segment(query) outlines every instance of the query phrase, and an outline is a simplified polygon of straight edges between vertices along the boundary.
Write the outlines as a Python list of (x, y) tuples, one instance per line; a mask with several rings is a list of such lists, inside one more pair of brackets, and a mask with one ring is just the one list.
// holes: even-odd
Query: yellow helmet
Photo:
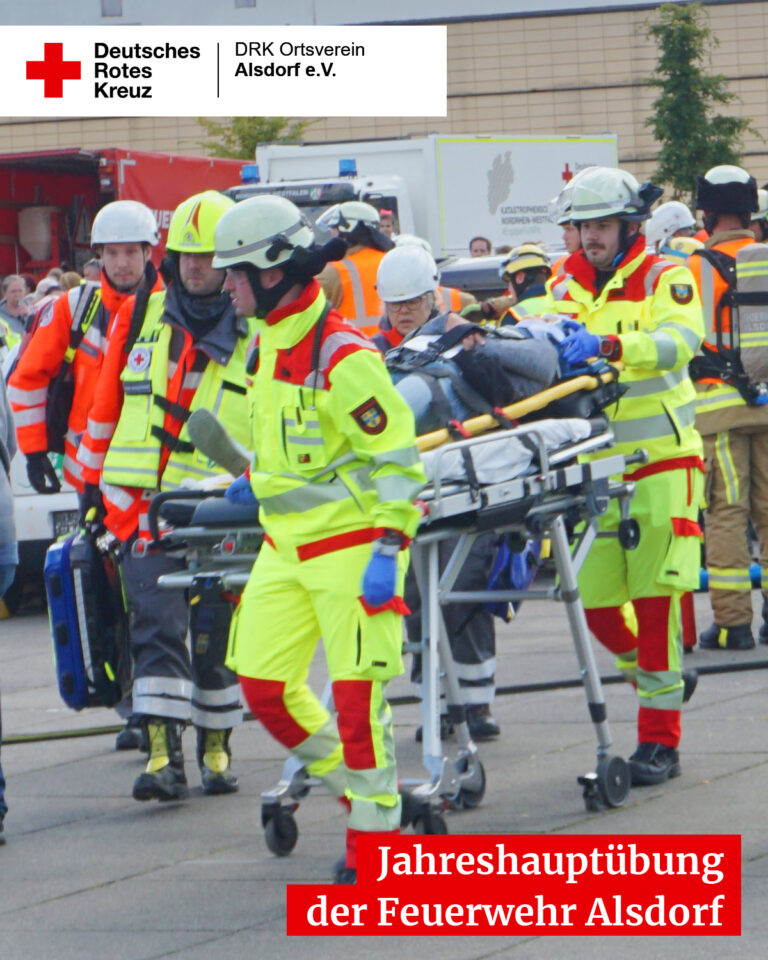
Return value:
[(220, 218), (236, 204), (232, 199), (215, 190), (208, 190), (188, 198), (176, 208), (170, 222), (166, 246), (168, 250), (183, 253), (213, 253), (215, 249), (214, 240), (214, 229)]
[(551, 275), (551, 266), (545, 250), (536, 244), (528, 243), (514, 248), (502, 264), (500, 270), (500, 275), (503, 279), (507, 279), (517, 272), (532, 269), (546, 269)]

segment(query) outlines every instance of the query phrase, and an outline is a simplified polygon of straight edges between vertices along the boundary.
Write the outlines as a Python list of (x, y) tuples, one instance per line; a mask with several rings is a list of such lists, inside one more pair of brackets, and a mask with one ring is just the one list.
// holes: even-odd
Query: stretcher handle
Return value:
[(148, 515), (148, 523), (153, 545), (158, 545), (160, 541), (158, 518), (160, 507), (169, 500), (175, 500), (204, 499), (210, 497), (224, 497), (227, 490), (202, 490), (194, 489), (180, 489), (162, 492), (154, 496), (150, 504)]
[[(502, 408), (502, 412), (506, 418), (514, 420), (543, 408), (557, 400), (582, 390), (594, 390), (603, 384), (613, 382), (618, 376), (621, 367), (611, 364), (608, 369), (597, 375), (581, 375), (546, 389), (523, 400)], [(473, 436), (498, 428), (501, 424), (489, 413), (465, 420), (461, 426), (468, 435)], [(429, 451), (454, 439), (448, 429), (441, 429), (415, 438), (419, 452)]]
[(647, 451), (643, 449), (638, 449), (633, 453), (625, 456), (625, 462), (627, 465), (640, 464), (647, 464), (649, 461), (649, 455)]

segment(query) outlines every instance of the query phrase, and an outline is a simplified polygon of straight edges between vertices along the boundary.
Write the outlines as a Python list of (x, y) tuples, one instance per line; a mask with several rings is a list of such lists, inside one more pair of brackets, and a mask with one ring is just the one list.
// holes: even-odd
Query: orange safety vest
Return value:
[[(743, 426), (764, 426), (766, 415), (764, 406), (749, 406), (735, 385), (709, 375), (697, 380), (696, 426), (702, 435), (707, 436)], [(705, 339), (701, 349), (701, 353), (717, 353), (717, 307), (728, 288), (727, 282), (709, 261), (695, 251), (688, 259), (687, 264), (693, 276), (701, 297), (705, 334)], [(740, 249), (756, 242), (753, 236), (749, 234), (725, 239), (708, 247), (714, 251), (723, 253), (735, 258)], [(724, 347), (730, 348), (731, 311), (729, 306), (724, 305), (719, 312)]]
[(369, 336), (378, 331), (378, 321), (385, 310), (375, 287), (378, 268), (385, 253), (374, 248), (365, 247), (348, 255), (343, 259), (332, 264), (337, 269), (343, 292), (343, 299), (337, 308), (339, 313)]
[(452, 311), (456, 312), (460, 311), (463, 305), (462, 300), (461, 291), (456, 288), (439, 286), (435, 292), (436, 306), (440, 313), (444, 313)]
[[(25, 454), (47, 451), (46, 404), (50, 383), (59, 370), (68, 347), (73, 315), (85, 287), (79, 286), (68, 291), (55, 302), (49, 318), (44, 317), (21, 356), (8, 384), (8, 393), (15, 416), (19, 448)], [(77, 449), (87, 424), (87, 418), (106, 349), (108, 333), (117, 310), (130, 294), (117, 292), (103, 278), (100, 290), (101, 301), (92, 322), (75, 353), (72, 365), (75, 389), (65, 437), (63, 471), (65, 480), (82, 492), (83, 486), (81, 465), (77, 461)]]
[[(728, 291), (728, 285), (725, 280), (706, 258), (697, 254), (689, 257), (687, 264), (693, 275), (700, 293), (705, 324), (705, 339), (710, 346), (716, 347), (716, 309), (722, 297)], [(739, 250), (743, 247), (756, 242), (752, 236), (737, 238), (713, 245), (711, 249), (735, 258)], [(724, 306), (721, 312), (721, 328), (724, 333), (729, 333), (731, 326), (730, 307)]]

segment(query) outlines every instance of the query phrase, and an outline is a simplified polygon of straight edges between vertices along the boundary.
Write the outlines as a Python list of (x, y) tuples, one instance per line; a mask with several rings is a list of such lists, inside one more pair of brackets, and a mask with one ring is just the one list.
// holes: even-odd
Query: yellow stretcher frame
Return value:
[[(516, 403), (501, 408), (501, 412), (509, 419), (514, 420), (539, 410), (558, 400), (583, 390), (594, 390), (602, 385), (616, 380), (622, 368), (622, 364), (609, 364), (607, 369), (599, 374), (584, 374), (557, 384)], [(462, 429), (471, 437), (501, 427), (496, 418), (489, 413), (468, 419), (461, 424)], [(431, 450), (455, 439), (450, 430), (443, 428), (415, 438), (420, 453)]]

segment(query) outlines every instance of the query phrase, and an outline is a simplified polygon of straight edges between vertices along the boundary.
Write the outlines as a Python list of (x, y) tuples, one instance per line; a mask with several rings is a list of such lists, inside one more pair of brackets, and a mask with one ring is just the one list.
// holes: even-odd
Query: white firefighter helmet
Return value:
[(681, 229), (696, 227), (696, 220), (686, 205), (678, 201), (670, 201), (659, 206), (653, 213), (646, 227), (645, 234), (649, 244), (663, 243)]
[(154, 246), (159, 242), (159, 233), (155, 218), (151, 210), (141, 202), (130, 200), (119, 200), (107, 204), (99, 210), (94, 219), (91, 230), (91, 245), (95, 246), (114, 243), (147, 243)]
[(571, 219), (575, 222), (580, 222), (617, 216), (626, 221), (641, 222), (650, 216), (650, 204), (661, 195), (661, 190), (649, 184), (640, 185), (636, 178), (628, 171), (607, 167), (595, 167), (583, 175), (573, 187), (571, 207)]
[(696, 196), (696, 208), (712, 213), (752, 213), (758, 211), (758, 198), (756, 181), (747, 171), (740, 167), (729, 163), (712, 167), (705, 175), (698, 178)]
[(402, 233), (393, 238), (396, 247), (419, 247), (425, 250), (432, 256), (432, 248), (429, 241), (417, 235), (409, 233)]
[(394, 303), (412, 299), (428, 292), (433, 292), (439, 284), (439, 273), (433, 257), (423, 248), (413, 245), (393, 248), (381, 259), (377, 274), (376, 289), (382, 301)]
[(333, 208), (322, 218), (325, 226), (336, 228), (342, 235), (352, 232), (360, 223), (378, 229), (380, 222), (380, 216), (378, 210), (370, 204), (360, 201), (346, 201)]
[(235, 267), (242, 264), (250, 264), (260, 269), (268, 269), (289, 262), (293, 257), (294, 250), (301, 249), (306, 250), (314, 244), (314, 232), (296, 205), (286, 198), (273, 195), (262, 195), (249, 198), (238, 203), (223, 214), (216, 224), (214, 231), (215, 254), (211, 265), (216, 268)]
[(758, 192), (758, 210), (751, 215), (751, 221), (768, 219), (768, 190), (759, 187)]
[(574, 187), (585, 175), (596, 168), (593, 164), (579, 170), (561, 190), (559, 194), (550, 201), (549, 206), (549, 216), (552, 221), (561, 226), (571, 221), (571, 209)]

